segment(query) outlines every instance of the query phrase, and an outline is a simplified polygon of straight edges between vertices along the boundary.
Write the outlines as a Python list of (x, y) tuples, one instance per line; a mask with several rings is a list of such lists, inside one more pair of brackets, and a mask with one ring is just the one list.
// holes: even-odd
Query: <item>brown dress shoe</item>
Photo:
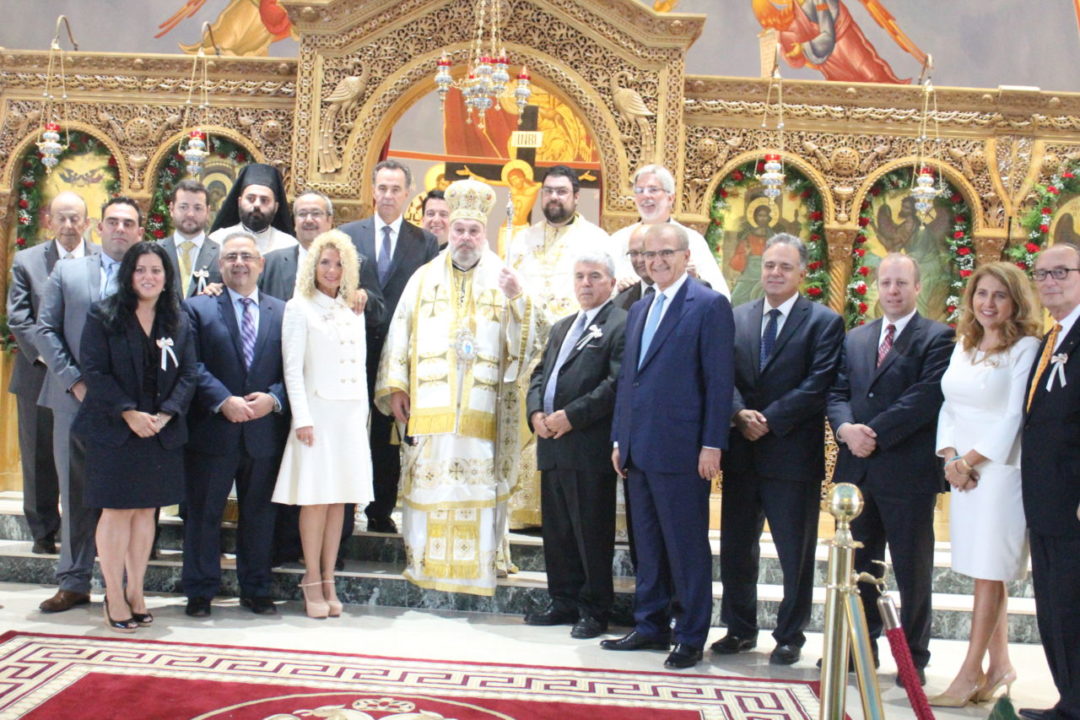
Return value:
[(54, 596), (42, 602), (39, 606), (40, 611), (44, 613), (56, 613), (66, 611), (76, 606), (90, 603), (90, 596), (86, 593), (79, 593), (60, 589), (56, 592)]

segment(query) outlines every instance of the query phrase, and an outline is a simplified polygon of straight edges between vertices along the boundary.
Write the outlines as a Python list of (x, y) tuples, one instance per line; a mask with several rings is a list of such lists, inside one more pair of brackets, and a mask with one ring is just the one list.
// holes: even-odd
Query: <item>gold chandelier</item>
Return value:
[[(59, 161), (59, 155), (65, 151), (70, 143), (70, 129), (68, 125), (68, 117), (65, 63), (65, 55), (59, 44), (61, 25), (66, 27), (68, 37), (74, 51), (78, 51), (78, 45), (73, 36), (70, 24), (65, 15), (61, 15), (57, 18), (54, 36), (50, 45), (44, 93), (44, 106), (42, 116), (44, 126), (40, 140), (36, 144), (39, 151), (41, 162), (49, 175)], [(65, 128), (65, 143), (60, 143), (60, 119), (62, 115)], [(54, 94), (57, 84), (59, 88), (59, 99), (60, 111), (57, 110), (57, 99)]]
[[(209, 86), (207, 60), (204, 50), (205, 40), (208, 35), (217, 56), (221, 56), (221, 51), (216, 42), (209, 22), (204, 22), (202, 28), (202, 41), (194, 57), (189, 85), (189, 91), (185, 106), (182, 127), (188, 127), (189, 121), (193, 123), (191, 129), (181, 138), (178, 150), (185, 160), (187, 174), (195, 179), (201, 176), (205, 161), (209, 154), (208, 145), (209, 139), (207, 134), (201, 126), (207, 122), (209, 107)], [(193, 109), (193, 100), (197, 87), (199, 95), (199, 106)]]
[(467, 109), (467, 122), (471, 124), (474, 113), (481, 129), (485, 128), (486, 113), (501, 97), (512, 98), (517, 105), (519, 120), (531, 94), (530, 77), (524, 64), (516, 77), (516, 84), (511, 90), (510, 61), (500, 41), (499, 35), (501, 0), (477, 0), (475, 6), (476, 30), (471, 49), (469, 71), (463, 80), (455, 81), (450, 72), (453, 63), (445, 50), (437, 62), (437, 70), (434, 78), (441, 105), (445, 106), (445, 98), (451, 88), (458, 88), (464, 96)]

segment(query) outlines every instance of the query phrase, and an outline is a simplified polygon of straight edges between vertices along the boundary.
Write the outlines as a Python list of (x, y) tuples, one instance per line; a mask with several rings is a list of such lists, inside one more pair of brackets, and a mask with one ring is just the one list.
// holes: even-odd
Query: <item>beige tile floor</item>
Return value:
[[(340, 619), (312, 620), (303, 616), (299, 603), (279, 603), (279, 616), (266, 620), (238, 607), (236, 598), (215, 602), (212, 618), (200, 621), (183, 615), (184, 597), (162, 594), (149, 599), (156, 620), (152, 628), (138, 631), (134, 637), (154, 640), (372, 654), (392, 656), (590, 668), (662, 671), (663, 652), (614, 653), (600, 649), (596, 641), (570, 640), (567, 628), (538, 628), (524, 625), (518, 616), (414, 610), (367, 606), (348, 606)], [(115, 637), (101, 622), (100, 595), (92, 605), (57, 615), (44, 615), (37, 611), (38, 603), (52, 594), (54, 587), (0, 582), (0, 630)], [(817, 674), (814, 665), (821, 651), (821, 635), (810, 634), (801, 662), (787, 668), (768, 665), (771, 638), (763, 632), (760, 650), (720, 661), (707, 658), (693, 672), (707, 675), (812, 680)], [(1012, 660), (1020, 675), (1012, 693), (1018, 706), (1047, 707), (1057, 698), (1040, 645), (1016, 645), (1012, 646)], [(944, 689), (964, 656), (965, 643), (935, 639), (930, 646), (934, 657), (927, 670), (929, 695)], [(884, 658), (879, 678), (883, 694), (885, 716), (891, 720), (915, 718), (902, 691), (894, 685), (895, 667), (890, 658)], [(935, 710), (937, 720), (958, 720), (988, 717), (989, 706), (971, 706), (958, 710)], [(855, 720), (862, 717), (861, 705), (853, 690), (848, 690), (848, 714)], [(716, 627), (709, 640), (719, 639), (724, 631)]]

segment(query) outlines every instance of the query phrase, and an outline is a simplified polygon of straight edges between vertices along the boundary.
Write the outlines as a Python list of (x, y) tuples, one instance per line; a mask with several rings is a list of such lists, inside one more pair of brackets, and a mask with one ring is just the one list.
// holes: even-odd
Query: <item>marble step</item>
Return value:
[[(405, 562), (403, 541), (400, 535), (365, 532), (361, 520), (355, 533), (346, 543), (344, 557), (353, 560), (403, 566)], [(974, 579), (952, 571), (948, 543), (939, 543), (935, 556), (933, 587), (935, 592), (957, 595), (971, 595), (974, 591)], [(538, 531), (511, 532), (511, 553), (513, 561), (521, 571), (543, 573), (545, 569), (542, 540)], [(775, 547), (766, 534), (761, 543), (759, 583), (765, 585), (782, 585), (783, 578)], [(31, 540), (29, 530), (21, 513), (0, 502), (0, 540)], [(163, 516), (160, 521), (159, 549), (179, 551), (182, 547), (182, 523), (177, 517)], [(616, 578), (634, 576), (626, 543), (616, 543), (612, 572)], [(820, 543), (816, 550), (815, 585), (824, 586), (827, 568), (827, 547)], [(1008, 583), (1009, 596), (1016, 598), (1034, 598), (1030, 575), (1024, 579)], [(235, 553), (235, 524), (223, 523), (221, 532), (223, 553)], [(712, 574), (714, 581), (720, 581), (719, 542), (716, 532), (709, 538), (713, 547)], [(890, 575), (889, 589), (896, 590), (895, 582)]]
[[(546, 602), (546, 578), (542, 572), (525, 570), (499, 581), (494, 597), (482, 597), (456, 593), (445, 593), (418, 588), (401, 577), (401, 564), (350, 559), (338, 577), (338, 594), (348, 604), (425, 609), (443, 609), (488, 613), (521, 614)], [(56, 556), (31, 554), (31, 542), (24, 540), (0, 540), (0, 581), (47, 585), (53, 585)], [(972, 600), (970, 595), (938, 591), (934, 594), (932, 636), (936, 638), (966, 640), (970, 631)], [(151, 592), (180, 593), (181, 555), (177, 550), (164, 549), (157, 560), (151, 562), (145, 585)], [(1010, 641), (1036, 644), (1039, 640), (1034, 613), (1034, 601), (1029, 598), (1012, 598), (1009, 602)], [(764, 583), (758, 585), (759, 623), (763, 630), (762, 645), (767, 648), (772, 642), (765, 636), (773, 624), (782, 594), (782, 585)], [(297, 601), (301, 599), (298, 583), (304, 569), (296, 563), (274, 569), (274, 599)], [(628, 577), (617, 577), (614, 622), (625, 625), (630, 623), (634, 581)], [(234, 559), (227, 555), (223, 563), (222, 596), (235, 596), (238, 592)], [(820, 585), (815, 589), (813, 612), (809, 630), (818, 632), (822, 629), (825, 589)], [(721, 583), (713, 582), (713, 626), (721, 627), (720, 612)], [(95, 570), (95, 593), (101, 590), (101, 575)]]

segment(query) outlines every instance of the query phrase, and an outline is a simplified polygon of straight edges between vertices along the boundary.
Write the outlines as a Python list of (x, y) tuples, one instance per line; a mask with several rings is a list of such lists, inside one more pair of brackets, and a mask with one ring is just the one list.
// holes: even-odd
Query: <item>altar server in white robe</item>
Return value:
[(495, 590), (497, 552), (506, 520), (507, 502), (516, 478), (516, 443), (520, 410), (514, 384), (542, 349), (541, 339), (547, 332), (544, 316), (523, 291), (519, 278), (489, 249), (486, 234), (487, 217), (496, 199), (492, 188), (472, 179), (455, 182), (444, 192), (450, 208), (449, 250), (419, 268), (408, 282), (393, 317), (377, 374), (375, 398), (377, 409), (394, 416), (403, 439), (401, 493), (406, 561), (404, 577), (423, 588), (491, 596)]

